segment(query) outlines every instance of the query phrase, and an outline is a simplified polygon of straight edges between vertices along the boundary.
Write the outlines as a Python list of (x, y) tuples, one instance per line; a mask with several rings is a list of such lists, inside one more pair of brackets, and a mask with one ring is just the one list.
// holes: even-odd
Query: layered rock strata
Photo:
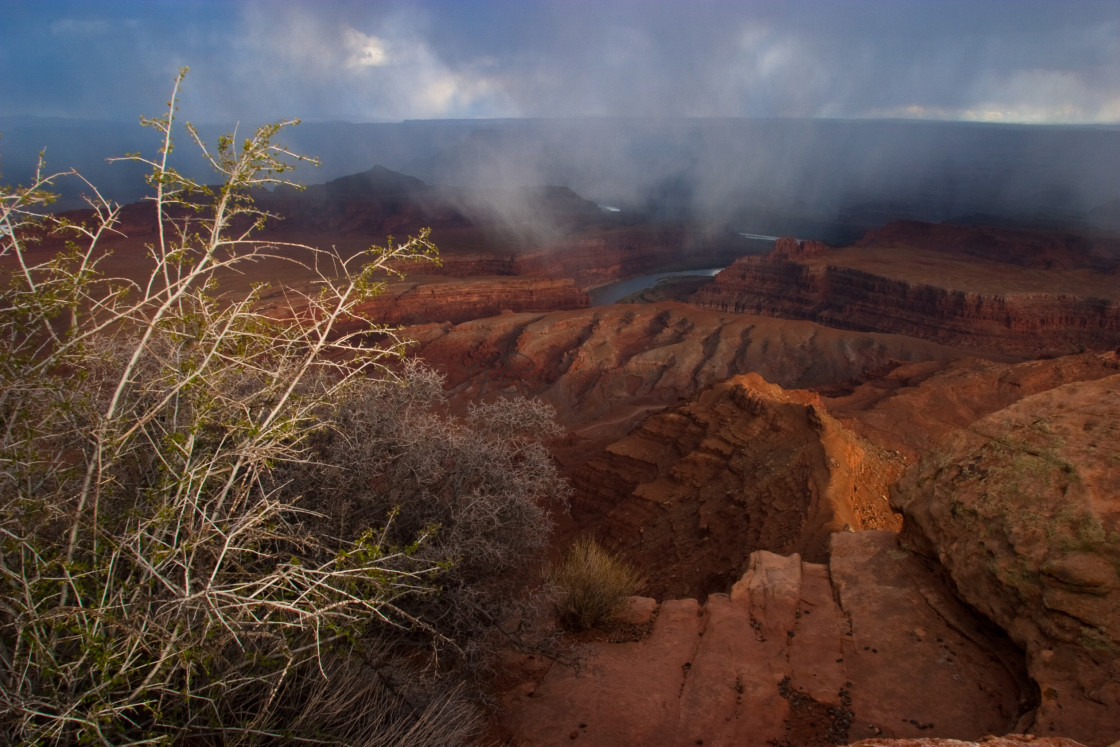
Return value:
[(419, 354), (448, 375), (448, 387), (464, 399), (518, 392), (542, 397), (555, 406), (563, 423), (573, 429), (577, 438), (618, 438), (647, 413), (690, 397), (708, 385), (741, 373), (756, 372), (768, 381), (794, 389), (835, 384), (898, 361), (948, 361), (963, 356), (959, 350), (899, 336), (833, 330), (811, 323), (706, 311), (682, 304), (668, 302), (633, 306), (612, 306), (545, 314), (509, 314), (462, 323), (411, 327), (407, 332), (420, 343)]
[(810, 562), (824, 562), (832, 532), (900, 527), (900, 523), (889, 507), (887, 491), (905, 466), (901, 458), (860, 439), (829, 416), (817, 394), (802, 390), (785, 390), (748, 373), (711, 386), (685, 404), (653, 415), (573, 473), (572, 517), (580, 526), (593, 527), (599, 538), (617, 549), (651, 578), (645, 591), (659, 598), (697, 596), (726, 591), (743, 572), (749, 552), (765, 550), (785, 555), (796, 553)]
[(821, 245), (783, 240), (765, 257), (752, 256), (739, 259), (693, 296), (691, 301), (702, 308), (810, 320), (840, 328), (905, 334), (950, 345), (1036, 357), (1069, 354), (1086, 349), (1105, 350), (1120, 346), (1120, 298), (1117, 294), (1115, 271), (1086, 265), (1063, 269), (1055, 258), (1050, 269), (999, 262), (998, 257), (978, 258), (955, 247), (866, 244), (840, 250), (822, 251)]
[(901, 220), (892, 222), (868, 232), (857, 242), (857, 246), (878, 246), (889, 247), (902, 245), (935, 250), (942, 253), (956, 254), (961, 257), (1050, 270), (1064, 270), (1088, 268), (1107, 273), (1114, 273), (1120, 265), (1120, 242), (1115, 238), (1094, 238), (1053, 231), (983, 226), (974, 226)]
[(587, 294), (577, 288), (574, 282), (567, 278), (513, 277), (472, 277), (463, 279), (438, 278), (423, 282), (412, 280), (388, 286), (385, 292), (362, 306), (362, 311), (382, 323), (411, 325), (432, 322), (458, 323), (482, 317), (495, 316), (504, 312), (541, 312), (586, 308), (589, 303)]

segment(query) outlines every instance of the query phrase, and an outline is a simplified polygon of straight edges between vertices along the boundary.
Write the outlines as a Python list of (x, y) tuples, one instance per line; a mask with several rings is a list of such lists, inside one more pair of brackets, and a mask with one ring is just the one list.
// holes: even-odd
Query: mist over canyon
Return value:
[[(579, 537), (594, 536), (642, 574), (643, 586), (600, 628), (562, 631), (550, 606), (542, 612), (573, 656), (506, 647), (491, 665), (483, 743), (521, 745), (595, 744), (916, 745), (963, 744), (1107, 747), (1120, 735), (1120, 186), (1120, 129), (891, 121), (574, 119), (421, 121), (386, 124), (308, 123), (285, 135), (292, 150), (319, 155), (322, 167), (296, 171), (308, 188), (252, 192), (257, 206), (274, 215), (259, 234), (270, 250), (248, 273), (219, 275), (224, 300), (249, 298), (272, 320), (312, 318), (313, 276), (293, 263), (299, 243), (333, 247), (344, 260), (374, 244), (430, 228), (442, 262), (394, 264), (400, 273), (332, 330), (379, 346), (388, 336), (368, 321), (387, 323), (440, 378), (442, 415), (467, 421), (483, 407), (523, 397), (552, 408), (561, 434), (546, 441), (547, 455), (572, 491), (567, 509), (548, 504), (557, 528), (545, 555), (555, 560)], [(73, 164), (115, 199), (133, 201), (131, 165), (102, 165), (100, 153), (136, 149), (116, 124), (1, 120), (6, 180), (26, 180), (33, 147), (56, 166)], [(107, 274), (144, 279), (161, 226), (150, 202), (126, 204), (98, 250)], [(615, 282), (673, 274), (664, 284), (593, 304)], [(45, 261), (64, 249), (63, 240), (44, 232), (27, 252)], [(359, 474), (360, 490), (393, 489)], [(204, 178), (198, 162), (185, 157), (178, 167)], [(497, 621), (504, 635), (524, 620)], [(76, 207), (72, 191), (58, 207)]]
[[(866, 230), (896, 219), (1047, 226), (1120, 227), (1120, 130), (1115, 126), (1037, 126), (925, 121), (785, 119), (578, 119), (441, 120), (362, 124), (310, 121), (284, 133), (284, 144), (322, 160), (320, 168), (299, 168), (296, 179), (319, 184), (378, 164), (432, 184), (459, 190), (512, 229), (543, 223), (531, 204), (511, 198), (511, 189), (562, 185), (584, 198), (650, 219), (686, 219), (712, 227), (840, 242), (855, 240)], [(145, 147), (134, 126), (111, 122), (0, 117), (6, 180), (25, 183), (42, 148), (50, 166), (78, 168), (109, 195), (126, 203), (142, 196), (135, 168), (128, 164), (106, 164), (104, 159)], [(178, 168), (204, 181), (207, 167), (185, 146), (175, 153)], [(234, 127), (204, 125), (201, 134), (211, 138)], [(77, 207), (76, 194), (64, 193), (62, 207)]]

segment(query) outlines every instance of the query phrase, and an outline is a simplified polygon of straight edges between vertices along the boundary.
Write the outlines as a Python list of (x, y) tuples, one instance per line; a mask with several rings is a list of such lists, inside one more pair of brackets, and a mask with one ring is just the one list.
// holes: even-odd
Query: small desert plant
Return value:
[(548, 571), (548, 579), (557, 588), (559, 613), (562, 624), (572, 630), (586, 630), (606, 621), (616, 614), (627, 597), (636, 593), (641, 584), (641, 577), (635, 569), (605, 549), (591, 537), (582, 537), (572, 544), (563, 561)]

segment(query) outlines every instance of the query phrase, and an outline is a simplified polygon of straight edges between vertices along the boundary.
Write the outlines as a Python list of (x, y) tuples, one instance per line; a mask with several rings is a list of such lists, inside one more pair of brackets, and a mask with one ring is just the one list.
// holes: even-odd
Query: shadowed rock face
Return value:
[(767, 257), (742, 257), (694, 295), (692, 302), (704, 308), (811, 320), (841, 328), (905, 334), (946, 344), (1033, 357), (1069, 354), (1085, 349), (1104, 350), (1120, 346), (1120, 302), (1114, 246), (1098, 247), (1087, 241), (1033, 232), (901, 224), (845, 249), (825, 250), (819, 243), (782, 240)]
[(650, 576), (645, 592), (656, 597), (702, 596), (727, 590), (744, 571), (748, 555), (758, 548), (824, 563), (830, 534), (837, 531), (896, 528), (901, 525), (888, 506), (887, 491), (903, 468), (903, 460), (856, 437), (827, 414), (818, 395), (802, 390), (784, 390), (748, 373), (710, 386), (684, 405), (651, 416), (627, 436), (611, 444), (574, 474), (573, 518), (578, 525), (591, 527)]
[(1026, 651), (1030, 674), (1038, 689), (1040, 704), (1025, 726), (1036, 733), (1067, 735), (1091, 745), (1110, 744), (1120, 732), (1120, 493), (1120, 375), (1093, 381), (1069, 384), (1022, 400), (954, 434), (903, 476), (891, 501), (904, 515), (903, 544), (939, 561), (961, 598), (999, 625)]

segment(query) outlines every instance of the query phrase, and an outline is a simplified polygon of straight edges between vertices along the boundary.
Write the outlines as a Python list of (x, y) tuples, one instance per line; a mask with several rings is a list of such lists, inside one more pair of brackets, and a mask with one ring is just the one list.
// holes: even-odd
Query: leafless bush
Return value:
[(299, 493), (343, 537), (390, 514), (395, 517), (386, 535), (389, 543), (404, 547), (416, 536), (428, 537), (423, 545), (412, 549), (414, 559), (445, 569), (440, 578), (440, 594), (412, 597), (403, 607), (431, 626), (429, 642), (477, 665), (476, 647), (501, 624), (527, 615), (522, 588), (534, 579), (552, 530), (551, 510), (566, 510), (569, 491), (541, 440), (559, 434), (551, 408), (538, 401), (508, 397), (472, 407), (464, 421), (446, 415), (442, 377), (420, 364), (409, 362), (397, 382), (369, 380), (340, 398), (332, 419), (334, 427), (315, 438), (309, 459), (280, 473), (287, 489)]

